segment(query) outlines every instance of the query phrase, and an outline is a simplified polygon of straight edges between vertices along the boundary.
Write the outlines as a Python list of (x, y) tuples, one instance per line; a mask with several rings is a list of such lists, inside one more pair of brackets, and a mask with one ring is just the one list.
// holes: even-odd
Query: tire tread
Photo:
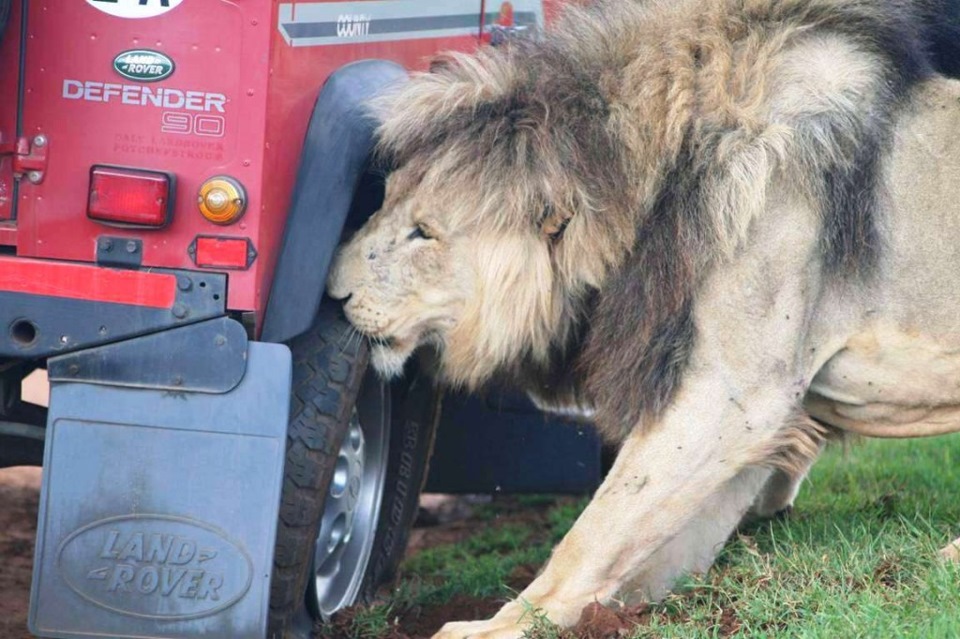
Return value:
[(348, 425), (349, 417), (368, 362), (368, 348), (364, 340), (350, 340), (353, 330), (342, 316), (338, 305), (323, 304), (311, 331), (289, 342), (293, 358), (293, 386), (291, 394), (291, 416), (287, 440), (287, 449), (270, 600), (269, 638), (278, 639), (294, 638), (294, 623), (303, 606), (308, 574), (312, 565), (312, 554), (325, 499), (325, 489), (333, 472), (337, 452)]

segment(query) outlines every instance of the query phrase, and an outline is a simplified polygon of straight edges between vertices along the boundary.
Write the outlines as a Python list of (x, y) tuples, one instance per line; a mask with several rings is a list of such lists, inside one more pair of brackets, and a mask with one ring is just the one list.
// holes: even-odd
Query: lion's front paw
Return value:
[(484, 621), (464, 622), (451, 622), (444, 625), (438, 633), (434, 635), (433, 639), (521, 639), (528, 624), (512, 623), (494, 619)]

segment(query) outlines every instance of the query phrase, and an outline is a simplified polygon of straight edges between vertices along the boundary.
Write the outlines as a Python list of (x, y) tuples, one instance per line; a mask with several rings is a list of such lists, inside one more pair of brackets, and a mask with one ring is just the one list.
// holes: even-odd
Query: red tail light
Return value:
[(172, 199), (172, 180), (170, 175), (161, 172), (101, 166), (94, 166), (91, 172), (91, 178), (87, 214), (90, 219), (110, 225), (158, 228), (165, 226), (169, 221)]

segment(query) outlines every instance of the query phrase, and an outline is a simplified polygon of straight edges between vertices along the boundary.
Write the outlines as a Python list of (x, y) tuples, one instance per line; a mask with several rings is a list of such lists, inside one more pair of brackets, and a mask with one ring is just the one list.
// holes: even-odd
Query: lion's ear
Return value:
[(456, 59), (450, 53), (442, 52), (430, 59), (428, 69), (430, 73), (439, 73), (453, 69), (456, 65)]
[(540, 230), (543, 235), (555, 241), (561, 239), (566, 228), (573, 216), (572, 214), (565, 211), (561, 211), (551, 205), (545, 207), (540, 220)]

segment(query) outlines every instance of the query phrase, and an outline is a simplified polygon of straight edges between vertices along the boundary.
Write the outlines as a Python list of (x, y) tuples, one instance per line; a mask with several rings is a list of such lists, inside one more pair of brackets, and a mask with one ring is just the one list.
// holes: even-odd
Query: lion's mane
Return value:
[[(931, 49), (939, 2), (840, 0), (609, 0), (570, 10), (543, 38), (469, 56), (454, 53), (377, 103), (382, 150), (399, 168), (397, 190), (452, 186), (470, 205), (451, 208), (454, 224), (516, 229), (538, 225), (550, 245), (561, 321), (531, 323), (550, 335), (515, 335), (512, 371), (535, 392), (560, 395), (595, 408), (597, 423), (615, 437), (658, 416), (674, 395), (696, 339), (694, 312), (698, 292), (711, 268), (734, 255), (771, 197), (785, 195), (805, 203), (820, 219), (823, 272), (837, 281), (869, 280), (881, 254), (882, 168), (896, 114), (913, 86), (934, 72)], [(816, 55), (821, 48), (841, 55), (826, 65)], [(532, 350), (533, 341), (550, 345)]]

